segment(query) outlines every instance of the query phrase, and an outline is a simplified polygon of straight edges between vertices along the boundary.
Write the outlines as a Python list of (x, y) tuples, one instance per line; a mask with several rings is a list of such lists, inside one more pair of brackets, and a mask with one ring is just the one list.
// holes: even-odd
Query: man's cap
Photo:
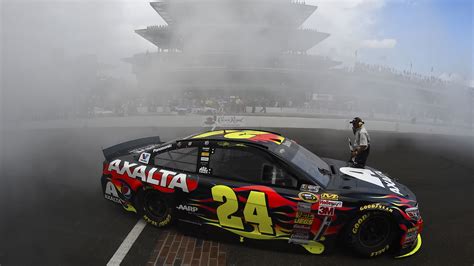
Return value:
[(364, 123), (360, 117), (356, 117), (348, 123), (353, 124), (360, 122)]

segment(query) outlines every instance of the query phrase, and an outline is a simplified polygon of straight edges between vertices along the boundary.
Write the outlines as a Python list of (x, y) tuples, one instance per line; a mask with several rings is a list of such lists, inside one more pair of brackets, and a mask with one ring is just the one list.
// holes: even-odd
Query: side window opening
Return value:
[(185, 148), (173, 150), (166, 151), (159, 154), (155, 156), (154, 161), (155, 165), (167, 168), (171, 168), (184, 171), (191, 172), (195, 172), (197, 163), (198, 147), (191, 147), (189, 148)]
[(291, 187), (297, 187), (297, 179), (288, 174), (280, 167), (276, 165), (264, 156), (249, 149), (227, 148), (215, 148), (209, 163), (214, 175), (220, 177), (234, 179), (251, 183), (270, 184), (278, 186)]

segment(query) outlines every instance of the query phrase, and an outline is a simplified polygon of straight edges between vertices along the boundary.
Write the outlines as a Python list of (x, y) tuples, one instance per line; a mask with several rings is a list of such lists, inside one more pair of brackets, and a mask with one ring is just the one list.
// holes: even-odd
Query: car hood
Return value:
[(416, 200), (414, 193), (409, 190), (406, 186), (398, 182), (397, 180), (378, 170), (368, 166), (363, 169), (350, 167), (348, 163), (343, 161), (326, 158), (322, 159), (327, 162), (335, 172), (332, 177), (330, 182), (327, 187), (328, 190), (348, 191), (346, 193), (362, 193), (382, 195), (392, 195), (394, 194), (401, 197), (412, 200)]

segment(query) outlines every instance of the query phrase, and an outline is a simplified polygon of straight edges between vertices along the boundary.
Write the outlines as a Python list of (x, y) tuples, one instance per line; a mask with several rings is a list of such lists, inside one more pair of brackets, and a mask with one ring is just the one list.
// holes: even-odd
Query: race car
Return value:
[(353, 168), (346, 162), (319, 157), (292, 140), (274, 132), (246, 129), (222, 129), (202, 133), (163, 143), (156, 136), (122, 143), (103, 150), (105, 158), (101, 180), (104, 195), (106, 199), (122, 205), (125, 210), (136, 213), (153, 226), (165, 227), (176, 221), (202, 226), (237, 236), (240, 240), (251, 239), (282, 241), (301, 246), (312, 254), (322, 254), (341, 242), (362, 256), (373, 257), (390, 252), (398, 258), (410, 256), (420, 249), (423, 223), (415, 196), (408, 188), (382, 172), (371, 167)]

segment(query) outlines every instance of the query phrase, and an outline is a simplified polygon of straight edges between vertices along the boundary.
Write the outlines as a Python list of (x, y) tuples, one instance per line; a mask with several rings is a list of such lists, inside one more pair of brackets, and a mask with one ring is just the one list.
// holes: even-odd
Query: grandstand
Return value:
[(247, 107), (242, 110), (251, 110), (251, 106), (268, 106), (271, 112), (294, 113), (309, 113), (345, 116), (358, 115), (374, 119), (402, 120), (416, 122), (472, 124), (470, 113), (472, 109), (472, 98), (468, 87), (445, 83), (431, 77), (417, 77), (411, 73), (398, 73), (383, 66), (370, 66), (358, 63), (351, 69), (336, 68), (340, 63), (329, 58), (308, 54), (307, 51), (328, 38), (329, 34), (313, 29), (303, 29), (302, 24), (318, 7), (288, 0), (203, 0), (199, 1), (183, 0), (165, 0), (149, 3), (168, 25), (150, 26), (135, 32), (156, 46), (156, 51), (138, 54), (126, 59), (133, 67), (141, 92), (160, 99), (161, 103), (187, 95), (202, 100), (209, 97), (230, 96), (240, 98)]

